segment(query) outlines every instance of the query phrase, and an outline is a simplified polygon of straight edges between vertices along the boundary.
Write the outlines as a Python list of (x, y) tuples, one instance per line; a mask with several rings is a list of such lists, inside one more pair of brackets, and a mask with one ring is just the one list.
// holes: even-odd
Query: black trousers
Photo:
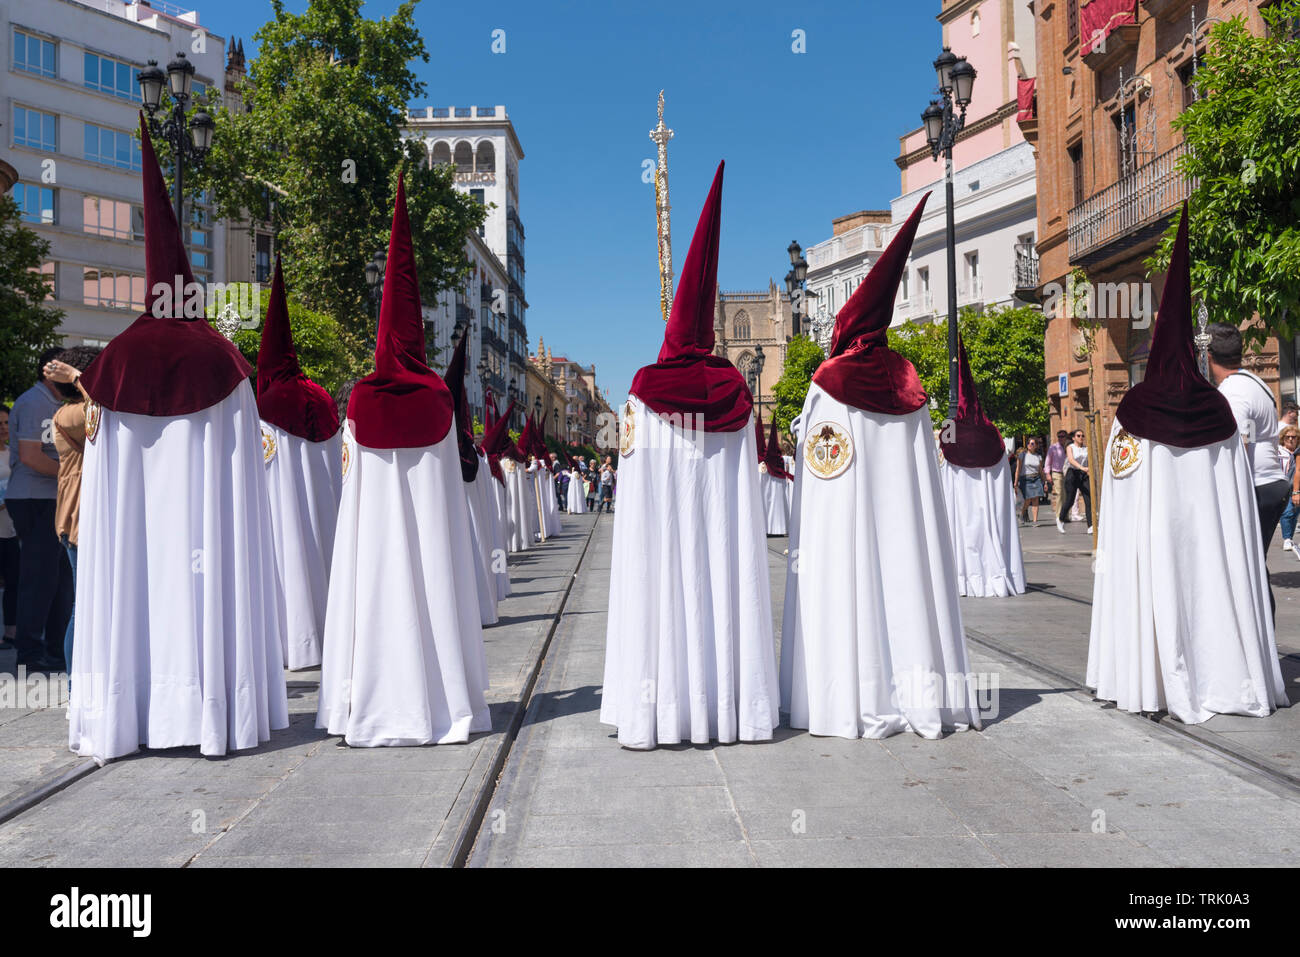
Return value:
[[(1267, 561), (1268, 550), (1282, 515), (1289, 503), (1291, 483), (1285, 480), (1279, 480), (1254, 487), (1260, 524), (1262, 542), (1265, 561)], [(1270, 603), (1275, 618), (1276, 604), (1270, 579), (1269, 586)]]
[(14, 523), (21, 546), (18, 586), (17, 627), (14, 642), (17, 653), (17, 663), (32, 665), (44, 658), (59, 661), (63, 656), (63, 643), (74, 600), (71, 568), (66, 551), (55, 532), (55, 499), (10, 499), (5, 502)]
[(2, 612), (3, 624), (6, 629), (16, 626), (17, 620), (16, 613), (17, 607), (20, 551), (19, 540), (15, 535), (8, 538), (0, 538), (0, 576), (4, 581)]
[(1067, 520), (1071, 506), (1077, 493), (1082, 495), (1084, 501), (1087, 523), (1090, 528), (1093, 524), (1089, 476), (1087, 472), (1076, 468), (1067, 468), (1063, 476), (1063, 491), (1058, 519), (1063, 523)]

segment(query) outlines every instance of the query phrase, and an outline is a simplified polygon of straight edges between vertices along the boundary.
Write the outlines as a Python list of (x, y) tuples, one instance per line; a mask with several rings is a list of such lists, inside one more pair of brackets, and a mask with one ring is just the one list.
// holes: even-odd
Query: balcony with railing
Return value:
[(1069, 260), (1072, 264), (1089, 265), (1151, 239), (1162, 232), (1167, 221), (1183, 200), (1189, 198), (1193, 183), (1177, 169), (1177, 162), (1184, 152), (1184, 146), (1180, 144), (1138, 168), (1115, 183), (1094, 194), (1070, 211), (1068, 217)]
[(1013, 275), (1013, 288), (1018, 298), (1028, 301), (1035, 301), (1036, 291), (1039, 285), (1039, 257), (1034, 243), (1017, 243), (1014, 247), (1014, 255), (1012, 267)]

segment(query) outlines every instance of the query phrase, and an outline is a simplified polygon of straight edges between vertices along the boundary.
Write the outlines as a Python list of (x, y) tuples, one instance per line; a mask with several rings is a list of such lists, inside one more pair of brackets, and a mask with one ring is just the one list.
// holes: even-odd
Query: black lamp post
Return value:
[(367, 262), (364, 268), (365, 280), (369, 291), (371, 312), (371, 317), (375, 324), (375, 340), (372, 344), (372, 349), (377, 342), (377, 335), (378, 315), (386, 269), (386, 251), (382, 249), (375, 253), (371, 261)]
[(760, 344), (755, 347), (755, 354), (749, 370), (750, 386), (755, 401), (759, 409), (759, 414), (761, 419), (761, 376), (765, 361), (764, 349)]
[[(786, 287), (792, 303), (792, 326), (794, 335), (802, 334), (802, 322), (805, 311), (802, 293), (807, 274), (808, 264), (797, 241), (793, 240), (787, 249), (792, 267), (785, 277)], [(801, 293), (796, 298), (796, 292)]]
[(942, 152), (945, 158), (946, 220), (947, 237), (949, 394), (948, 417), (954, 417), (957, 408), (958, 344), (953, 165), (952, 149), (958, 134), (964, 126), (967, 108), (970, 102), (976, 71), (965, 59), (956, 56), (946, 47), (934, 62), (941, 99), (933, 100), (922, 114), (927, 141), (936, 160)]
[[(151, 137), (162, 139), (170, 145), (174, 159), (174, 211), (184, 239), (189, 237), (183, 217), (183, 191), (185, 162), (198, 165), (211, 147), (216, 125), (207, 111), (199, 110), (187, 124), (186, 110), (190, 99), (194, 67), (183, 52), (178, 52), (175, 60), (168, 64), (165, 75), (152, 58), (138, 76)], [(156, 115), (160, 109), (164, 84), (170, 95), (172, 103), (170, 113), (160, 121)]]

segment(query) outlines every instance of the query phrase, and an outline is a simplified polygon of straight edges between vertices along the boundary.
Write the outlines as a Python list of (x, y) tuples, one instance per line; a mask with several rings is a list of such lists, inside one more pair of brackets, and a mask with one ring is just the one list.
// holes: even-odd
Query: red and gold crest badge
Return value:
[(628, 456), (635, 450), (635, 407), (629, 399), (622, 409), (622, 420), (620, 424), (620, 456)]
[(812, 473), (821, 479), (831, 479), (841, 474), (850, 466), (853, 456), (853, 446), (846, 429), (842, 431), (836, 423), (824, 422), (813, 427), (805, 444), (805, 460)]
[(341, 445), (341, 477), (346, 478), (349, 472), (352, 456), (350, 436), (346, 432)]
[(1111, 474), (1117, 478), (1130, 474), (1137, 469), (1141, 461), (1141, 444), (1138, 438), (1121, 428), (1112, 439), (1109, 452), (1109, 462)]
[(87, 440), (93, 443), (95, 441), (99, 428), (101, 420), (102, 412), (101, 406), (93, 400), (88, 400), (86, 404), (85, 417), (86, 415), (85, 428), (85, 432)]
[(264, 457), (264, 464), (269, 464), (275, 456), (277, 449), (277, 443), (275, 438), (269, 427), (264, 422), (261, 426), (261, 433), (262, 449)]

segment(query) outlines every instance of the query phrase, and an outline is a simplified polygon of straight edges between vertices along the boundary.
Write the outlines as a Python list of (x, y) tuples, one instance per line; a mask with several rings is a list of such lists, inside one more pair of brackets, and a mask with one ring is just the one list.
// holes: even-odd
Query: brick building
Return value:
[[(1149, 275), (1144, 263), (1191, 189), (1175, 167), (1184, 145), (1170, 122), (1193, 101), (1193, 53), (1204, 54), (1207, 20), (1243, 15), (1254, 33), (1265, 30), (1258, 2), (1213, 0), (1033, 0), (1038, 77), (1025, 81), (1018, 121), (1025, 139), (1036, 148), (1039, 286), (1048, 320), (1045, 339), (1046, 381), (1052, 404), (1052, 431), (1083, 425), (1085, 412), (1100, 410), (1099, 436), (1107, 436), (1119, 400), (1144, 374), (1153, 318), (1165, 283), (1163, 274)], [(1067, 276), (1075, 267), (1082, 268), (1095, 291), (1092, 315), (1102, 321), (1090, 366), (1080, 325), (1067, 316), (1067, 301), (1050, 293), (1067, 287)], [(1274, 338), (1265, 349), (1245, 362), (1278, 392), (1294, 395), (1294, 377), (1279, 391), (1279, 347)], [(1294, 343), (1283, 347), (1290, 365)], [(1193, 43), (1193, 7), (1197, 21)]]

